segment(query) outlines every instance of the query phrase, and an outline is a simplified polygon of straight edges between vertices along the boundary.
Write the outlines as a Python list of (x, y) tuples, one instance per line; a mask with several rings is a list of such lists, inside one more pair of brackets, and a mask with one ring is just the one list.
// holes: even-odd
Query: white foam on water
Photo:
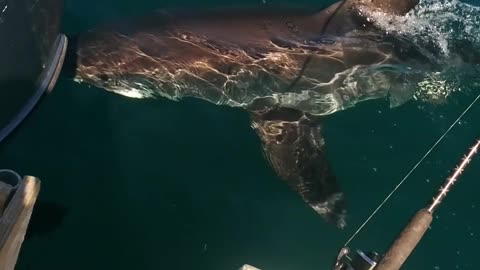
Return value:
[[(452, 93), (478, 88), (480, 84), (476, 78), (479, 73), (478, 66), (465, 64), (459, 58), (459, 50), (474, 50), (480, 52), (480, 8), (455, 0), (421, 0), (418, 6), (405, 16), (389, 16), (380, 12), (373, 12), (369, 14), (377, 26), (389, 33), (400, 35), (414, 43), (420, 50), (427, 53), (433, 45), (439, 52), (432, 57), (446, 68), (439, 71), (426, 72), (424, 78), (417, 85), (413, 98), (418, 101), (439, 104), (445, 103)], [(468, 47), (462, 47), (462, 43), (468, 45)], [(480, 59), (476, 60), (480, 63)]]

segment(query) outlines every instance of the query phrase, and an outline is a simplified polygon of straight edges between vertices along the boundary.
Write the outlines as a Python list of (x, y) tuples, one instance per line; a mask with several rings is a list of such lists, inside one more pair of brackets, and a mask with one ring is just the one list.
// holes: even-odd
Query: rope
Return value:
[(384, 205), (408, 178), (417, 168), (424, 160), (434, 149), (444, 138), (450, 131), (461, 119), (471, 108), (477, 101), (480, 97), (480, 93), (473, 101), (461, 114), (443, 134), (435, 143), (424, 155), (412, 168), (397, 185), (386, 197), (372, 213), (357, 230), (348, 240), (344, 245), (345, 248), (356, 236), (367, 224)]

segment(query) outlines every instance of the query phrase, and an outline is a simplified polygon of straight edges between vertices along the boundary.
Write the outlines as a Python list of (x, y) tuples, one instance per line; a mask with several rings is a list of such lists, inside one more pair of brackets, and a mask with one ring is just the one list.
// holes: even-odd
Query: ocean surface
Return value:
[[(84, 270), (117, 269), (234, 270), (247, 263), (265, 270), (330, 270), (339, 249), (424, 154), (479, 94), (480, 87), (465, 80), (449, 97), (446, 103), (438, 105), (412, 100), (394, 109), (384, 100), (368, 101), (325, 118), (324, 131), (329, 159), (345, 193), (348, 205), (347, 227), (342, 231), (327, 223), (277, 178), (263, 156), (259, 139), (251, 128), (248, 114), (239, 109), (213, 105), (205, 101), (190, 99), (178, 102), (161, 99), (133, 99), (77, 83), (62, 77), (52, 93), (44, 98), (28, 119), (0, 147), (0, 167), (16, 170), (23, 175), (34, 175), (42, 178), (42, 188), (16, 270)], [(383, 252), (414, 213), (425, 206), (468, 149), (480, 135), (480, 125), (476, 118), (480, 113), (480, 104), (475, 104), (352, 242), (349, 248)], [(432, 226), (403, 269), (479, 269), (476, 259), (480, 236), (480, 157), (474, 159), (437, 212)], [(234, 4), (226, 0), (207, 1), (121, 0), (65, 0), (64, 32), (68, 34), (86, 30), (99, 24), (145, 13), (161, 7), (196, 8), (239, 5), (255, 6), (285, 4), (290, 1), (250, 0)], [(333, 3), (301, 0), (295, 3), (319, 9)]]

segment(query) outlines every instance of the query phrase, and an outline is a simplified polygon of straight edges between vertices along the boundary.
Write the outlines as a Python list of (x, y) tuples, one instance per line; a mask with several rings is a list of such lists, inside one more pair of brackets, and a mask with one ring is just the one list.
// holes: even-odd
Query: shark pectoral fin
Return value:
[(260, 113), (252, 113), (252, 126), (260, 137), (263, 144), (263, 149), (267, 158), (278, 175), (285, 181), (316, 211), (327, 220), (335, 222), (341, 229), (346, 225), (345, 220), (346, 213), (344, 199), (335, 176), (326, 159), (324, 148), (324, 142), (321, 132), (321, 124), (318, 119), (314, 119), (297, 110), (284, 108), (276, 108)]

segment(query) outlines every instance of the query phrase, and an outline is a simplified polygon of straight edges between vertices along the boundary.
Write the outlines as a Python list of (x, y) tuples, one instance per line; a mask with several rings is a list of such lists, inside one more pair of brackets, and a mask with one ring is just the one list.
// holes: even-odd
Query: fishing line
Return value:
[(444, 138), (450, 131), (461, 119), (471, 108), (477, 101), (480, 97), (480, 93), (473, 101), (460, 115), (452, 124), (434, 144), (423, 156), (412, 168), (396, 186), (386, 197), (372, 213), (357, 230), (348, 240), (344, 245), (345, 248), (377, 213), (392, 196), (399, 188), (417, 168), (424, 160), (434, 149)]

